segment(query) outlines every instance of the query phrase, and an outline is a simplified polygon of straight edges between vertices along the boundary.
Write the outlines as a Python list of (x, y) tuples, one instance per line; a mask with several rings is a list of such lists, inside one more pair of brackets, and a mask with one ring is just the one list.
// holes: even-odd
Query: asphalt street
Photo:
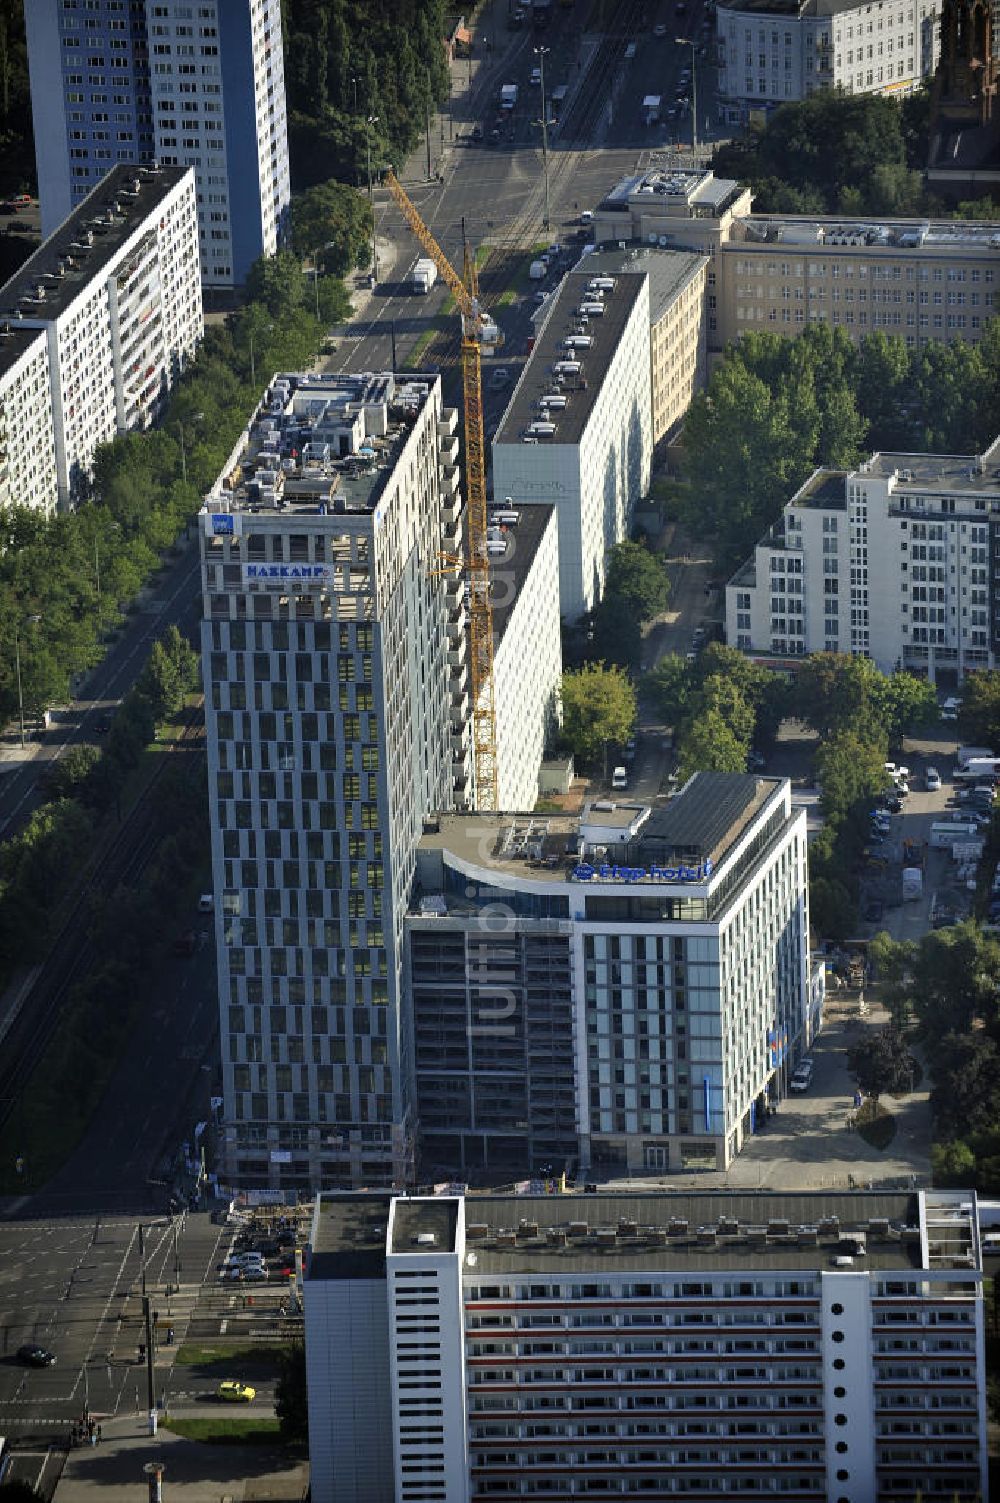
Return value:
[[(12, 1438), (61, 1435), (87, 1408), (98, 1417), (133, 1408), (136, 1383), (145, 1396), (145, 1371), (137, 1363), (137, 1342), (141, 1335), (139, 1219), (130, 1217), (92, 1217), (33, 1220), (0, 1226), (0, 1433)], [(171, 1301), (177, 1307), (175, 1348), (161, 1347), (158, 1365), (167, 1372), (183, 1333), (181, 1321), (185, 1288), (196, 1298), (204, 1279), (213, 1277), (222, 1230), (202, 1212), (172, 1223), (165, 1218), (144, 1221), (146, 1288), (167, 1309), (165, 1289), (179, 1268), (182, 1293)], [(56, 1355), (54, 1366), (37, 1369), (26, 1367), (16, 1358), (17, 1349), (27, 1341), (40, 1344)]]

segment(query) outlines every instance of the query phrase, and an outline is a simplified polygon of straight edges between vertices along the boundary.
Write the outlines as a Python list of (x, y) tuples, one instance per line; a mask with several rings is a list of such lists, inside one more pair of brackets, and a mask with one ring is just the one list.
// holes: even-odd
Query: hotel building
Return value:
[(407, 931), (421, 1157), (429, 1167), (464, 1174), (538, 1171), (572, 1162), (602, 1175), (727, 1167), (785, 1089), (787, 1073), (818, 1027), (823, 992), (812, 987), (808, 943), (805, 812), (793, 808), (788, 781), (733, 774), (698, 773), (665, 809), (596, 801), (579, 816), (445, 815), (430, 824), (417, 848), (415, 890)]

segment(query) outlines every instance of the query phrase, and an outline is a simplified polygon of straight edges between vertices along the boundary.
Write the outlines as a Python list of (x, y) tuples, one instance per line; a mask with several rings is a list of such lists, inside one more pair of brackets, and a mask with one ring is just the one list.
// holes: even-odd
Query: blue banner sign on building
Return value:
[(212, 531), (214, 536), (232, 535), (234, 531), (234, 518), (231, 513), (211, 514)]
[(585, 882), (597, 881), (602, 882), (636, 883), (647, 882), (700, 882), (708, 879), (712, 875), (713, 863), (709, 858), (697, 865), (653, 866), (648, 868), (606, 864), (597, 866), (587, 863), (580, 864), (573, 868), (571, 875), (574, 881)]

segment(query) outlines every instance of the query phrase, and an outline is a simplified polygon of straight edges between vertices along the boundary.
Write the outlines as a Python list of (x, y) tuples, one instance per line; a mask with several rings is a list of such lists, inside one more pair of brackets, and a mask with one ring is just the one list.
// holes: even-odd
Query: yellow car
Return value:
[(233, 1380), (220, 1381), (217, 1391), (217, 1396), (220, 1400), (235, 1402), (250, 1402), (254, 1400), (256, 1392), (255, 1388), (247, 1384)]

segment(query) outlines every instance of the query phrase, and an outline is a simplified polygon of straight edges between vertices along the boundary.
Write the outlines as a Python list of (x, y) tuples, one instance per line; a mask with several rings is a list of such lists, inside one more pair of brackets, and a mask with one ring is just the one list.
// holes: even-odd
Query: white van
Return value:
[(628, 785), (628, 777), (627, 768), (623, 765), (614, 767), (611, 785), (613, 790), (618, 791), (626, 790)]

